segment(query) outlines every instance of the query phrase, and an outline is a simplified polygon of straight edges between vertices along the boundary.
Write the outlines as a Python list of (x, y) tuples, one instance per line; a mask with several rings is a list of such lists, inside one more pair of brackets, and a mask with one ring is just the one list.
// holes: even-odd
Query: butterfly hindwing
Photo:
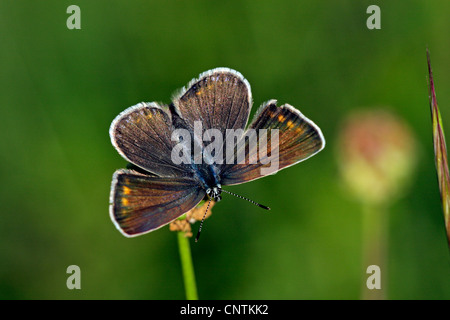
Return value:
[(177, 110), (193, 132), (194, 128), (194, 121), (201, 121), (203, 132), (208, 129), (216, 129), (220, 131), (223, 137), (225, 137), (226, 129), (243, 129), (247, 123), (252, 103), (251, 91), (249, 83), (239, 72), (226, 68), (216, 68), (200, 75), (198, 79), (193, 80), (173, 98), (173, 102)]
[(174, 164), (171, 158), (171, 153), (175, 142), (171, 140), (172, 126), (172, 121), (170, 113), (164, 108), (153, 102), (154, 103), (141, 103), (127, 109), (117, 116), (110, 126), (110, 135), (112, 143), (119, 153), (127, 160), (145, 170), (160, 176), (178, 176), (184, 172), (185, 167)]
[(116, 171), (113, 176), (110, 199), (110, 215), (112, 220), (118, 229), (127, 237), (135, 236), (155, 230), (167, 224), (196, 206), (205, 196), (205, 192), (192, 178), (184, 177), (176, 177), (164, 178), (153, 175), (144, 175), (132, 170), (121, 169)]

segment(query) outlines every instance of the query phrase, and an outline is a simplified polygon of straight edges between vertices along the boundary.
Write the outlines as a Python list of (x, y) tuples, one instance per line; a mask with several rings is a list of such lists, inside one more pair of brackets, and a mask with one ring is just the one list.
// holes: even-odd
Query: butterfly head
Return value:
[(220, 184), (217, 185), (211, 188), (206, 189), (206, 193), (210, 199), (211, 199), (216, 202), (218, 202), (222, 199), (221, 194), (222, 191), (221, 186)]

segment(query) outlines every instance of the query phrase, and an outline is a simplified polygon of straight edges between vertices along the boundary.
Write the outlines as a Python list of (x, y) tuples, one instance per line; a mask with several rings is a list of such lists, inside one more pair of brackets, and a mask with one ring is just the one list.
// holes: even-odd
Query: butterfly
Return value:
[[(166, 105), (154, 102), (137, 104), (121, 112), (112, 122), (109, 132), (112, 144), (121, 156), (131, 164), (131, 168), (118, 170), (113, 174), (110, 196), (110, 217), (117, 228), (125, 237), (132, 237), (153, 231), (171, 222), (195, 207), (203, 200), (220, 201), (222, 192), (233, 194), (221, 187), (245, 183), (277, 172), (313, 156), (324, 148), (325, 140), (319, 127), (288, 103), (277, 107), (277, 100), (270, 100), (259, 108), (250, 124), (246, 127), (252, 105), (251, 85), (239, 72), (226, 68), (215, 68), (201, 74), (172, 97), (172, 104)], [(269, 208), (251, 201), (264, 208)]]

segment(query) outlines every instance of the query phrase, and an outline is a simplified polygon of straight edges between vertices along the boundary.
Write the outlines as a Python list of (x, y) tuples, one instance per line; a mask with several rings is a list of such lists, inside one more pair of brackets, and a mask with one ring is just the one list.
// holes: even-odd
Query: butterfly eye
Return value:
[(206, 195), (207, 194), (209, 198), (217, 202), (221, 200), (221, 195), (220, 197), (221, 189), (222, 188), (216, 187), (212, 188), (208, 188), (206, 191)]

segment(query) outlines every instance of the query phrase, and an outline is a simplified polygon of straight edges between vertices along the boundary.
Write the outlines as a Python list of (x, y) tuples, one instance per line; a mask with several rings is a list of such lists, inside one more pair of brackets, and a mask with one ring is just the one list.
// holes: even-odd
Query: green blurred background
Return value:
[[(270, 206), (272, 211), (266, 212), (242, 200), (225, 195), (205, 224), (200, 243), (191, 243), (200, 299), (359, 299), (367, 276), (362, 260), (361, 205), (350, 196), (341, 182), (336, 157), (336, 141), (341, 122), (348, 114), (357, 109), (384, 106), (405, 120), (412, 128), (419, 147), (418, 164), (407, 194), (390, 207), (388, 259), (381, 276), (387, 278), (387, 299), (450, 299), (450, 258), (445, 232), (434, 163), (427, 84), (426, 47), (430, 49), (438, 99), (444, 122), (450, 129), (450, 2), (446, 1), (133, 1), (22, 1), (0, 0), (0, 109), (2, 120), (0, 146), (0, 299), (185, 299), (176, 236), (167, 227), (138, 238), (126, 239), (113, 226), (107, 213), (112, 172), (127, 165), (111, 145), (108, 130), (111, 122), (120, 111), (141, 101), (160, 101), (169, 104), (172, 93), (202, 72), (215, 67), (229, 67), (240, 71), (250, 82), (254, 99), (253, 113), (262, 102), (273, 98), (294, 105), (320, 126), (327, 140), (326, 150), (307, 161), (269, 177), (228, 189)], [(71, 3), (81, 7), (81, 30), (68, 30), (66, 9)], [(381, 30), (368, 30), (366, 9), (372, 3), (381, 7)], [(81, 290), (68, 290), (66, 268), (73, 263), (81, 268)]]

